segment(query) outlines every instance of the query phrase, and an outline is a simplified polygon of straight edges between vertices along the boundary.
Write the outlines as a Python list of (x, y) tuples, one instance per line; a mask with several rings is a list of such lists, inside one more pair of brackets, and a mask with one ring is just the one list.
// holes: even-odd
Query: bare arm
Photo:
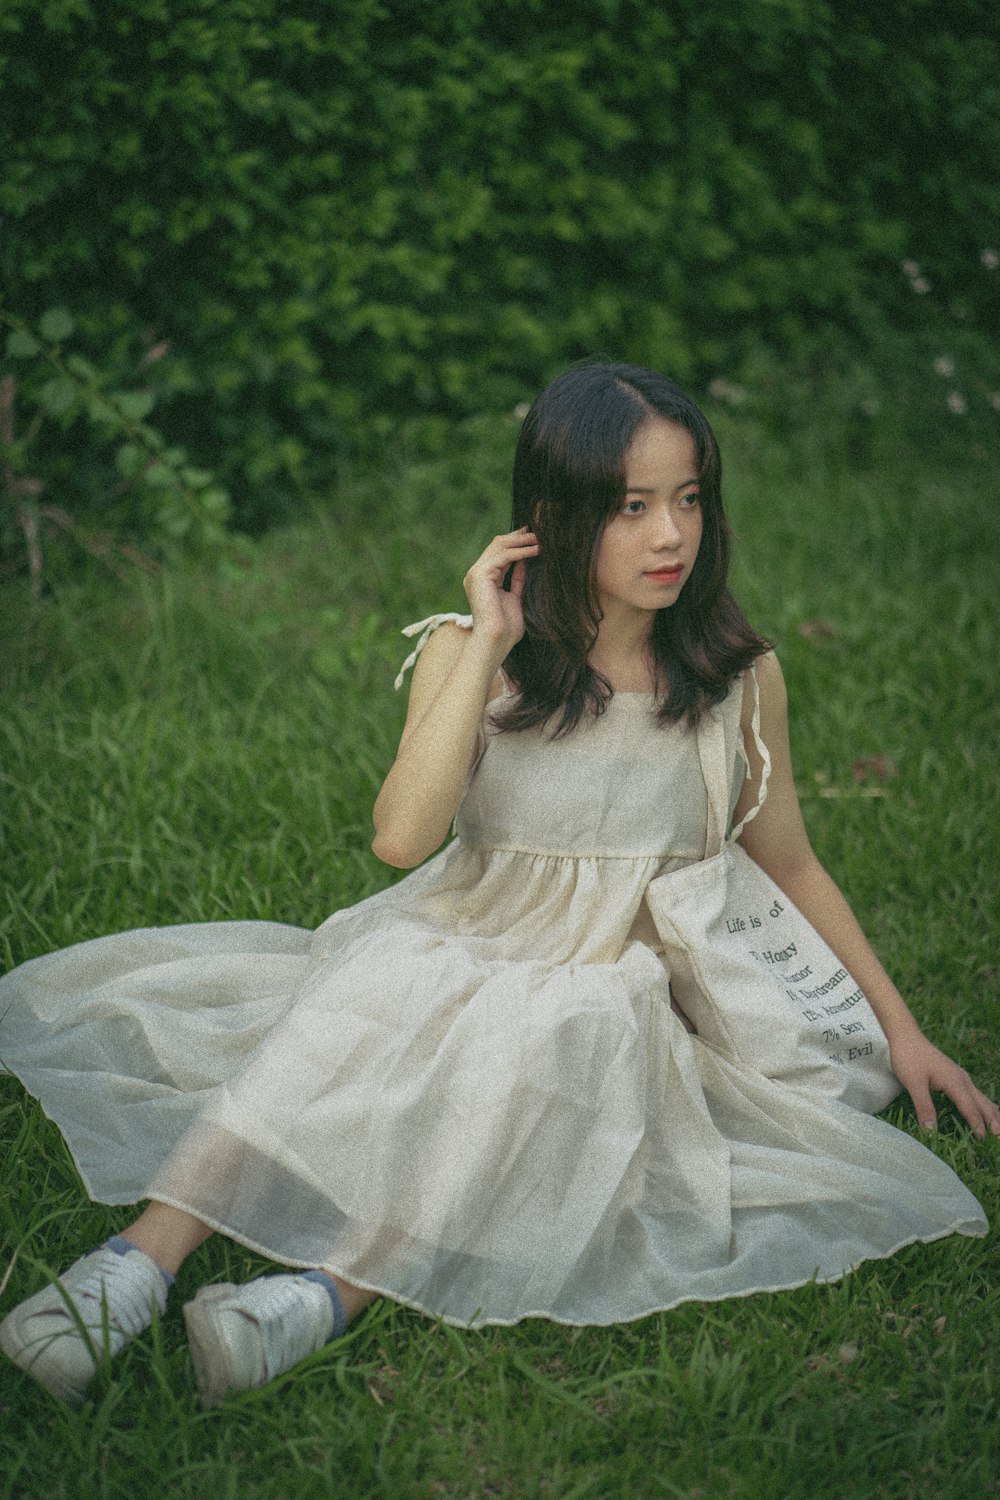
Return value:
[[(525, 560), (538, 553), (534, 534), (523, 530), (495, 538), (463, 580), (473, 615), (472, 631), (453, 625), (441, 626), (428, 642), (415, 667), (406, 721), (397, 755), (374, 804), (373, 818), (376, 834), (371, 848), (382, 860), (397, 867), (410, 868), (422, 862), (442, 844), (454, 818), (474, 754), (483, 710), (495, 687), (499, 666), (525, 630), (519, 598), (523, 589)], [(503, 579), (513, 565), (510, 591), (503, 590)]]
[[(757, 816), (745, 828), (740, 840), (745, 850), (796, 905), (865, 992), (888, 1040), (893, 1070), (911, 1096), (921, 1124), (930, 1129), (937, 1123), (930, 1090), (941, 1089), (955, 1104), (980, 1138), (988, 1129), (1000, 1136), (1000, 1110), (973, 1085), (967, 1073), (929, 1042), (867, 940), (842, 893), (815, 856), (805, 829), (792, 774), (785, 686), (777, 659), (770, 653), (756, 664), (761, 698), (761, 736), (772, 757), (772, 770), (767, 799)], [(745, 703), (743, 732), (751, 765), (751, 777), (741, 794), (735, 816), (737, 822), (754, 800), (761, 767), (750, 729), (750, 704)]]

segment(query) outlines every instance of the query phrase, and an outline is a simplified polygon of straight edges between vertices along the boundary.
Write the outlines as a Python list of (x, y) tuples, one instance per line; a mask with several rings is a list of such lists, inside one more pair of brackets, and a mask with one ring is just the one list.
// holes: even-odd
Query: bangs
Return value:
[(556, 736), (569, 732), (583, 716), (601, 714), (611, 691), (586, 660), (599, 632), (601, 615), (595, 581), (595, 562), (604, 527), (626, 498), (626, 456), (641, 427), (660, 419), (690, 434), (706, 521), (693, 572), (674, 607), (657, 611), (650, 641), (659, 670), (668, 686), (658, 712), (662, 723), (695, 722), (704, 710), (723, 699), (733, 678), (768, 646), (748, 623), (726, 587), (731, 533), (722, 502), (722, 463), (714, 432), (701, 410), (671, 379), (656, 372), (625, 364), (585, 363), (560, 375), (535, 401), (524, 419), (515, 451), (511, 531), (526, 524), (538, 533), (542, 547), (526, 575), (521, 599), (526, 632), (508, 654), (505, 666), (519, 693), (493, 716), (502, 733), (557, 722)]
[(515, 461), (515, 509), (520, 509), (530, 492), (534, 502), (555, 509), (564, 521), (573, 515), (588, 529), (605, 522), (625, 495), (625, 457), (637, 431), (654, 412), (635, 390), (617, 381), (608, 381), (599, 367), (587, 372), (592, 379), (553, 384), (530, 412), (522, 432)]

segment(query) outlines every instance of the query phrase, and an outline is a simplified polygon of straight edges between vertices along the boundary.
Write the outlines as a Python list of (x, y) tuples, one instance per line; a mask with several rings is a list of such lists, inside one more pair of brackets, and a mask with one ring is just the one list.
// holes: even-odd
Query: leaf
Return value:
[(114, 407), (102, 396), (92, 396), (87, 403), (87, 411), (90, 418), (93, 422), (114, 425), (118, 425), (120, 420)]
[(155, 403), (155, 399), (151, 392), (136, 391), (134, 392), (118, 392), (115, 396), (116, 405), (123, 416), (129, 421), (140, 422), (151, 412)]
[(869, 755), (856, 758), (852, 764), (851, 771), (853, 781), (860, 785), (873, 781), (880, 784), (895, 779), (898, 773), (895, 763), (890, 757), (882, 755)]
[(39, 402), (51, 416), (61, 417), (70, 411), (77, 402), (78, 390), (74, 382), (65, 376), (57, 376), (46, 383), (39, 393)]
[(204, 488), (211, 483), (212, 476), (209, 471), (192, 467), (184, 467), (181, 471), (181, 479), (194, 490)]
[(836, 626), (824, 617), (801, 621), (798, 626), (799, 634), (808, 640), (824, 639), (829, 640), (836, 640), (840, 639), (840, 633)]
[(93, 364), (78, 354), (69, 354), (66, 359), (67, 368), (80, 379), (86, 381), (91, 381), (96, 378), (97, 372)]
[(228, 516), (229, 506), (229, 497), (227, 491), (218, 486), (213, 485), (202, 493), (199, 497), (200, 504), (207, 514), (217, 519), (223, 519)]
[(170, 466), (158, 461), (151, 466), (145, 476), (145, 482), (153, 488), (169, 489), (174, 487), (176, 483), (176, 476), (174, 471)]
[(141, 472), (148, 460), (148, 456), (145, 450), (136, 443), (125, 443), (116, 452), (116, 463), (119, 470), (126, 479), (135, 479)]
[(17, 328), (13, 330), (8, 336), (5, 347), (7, 356), (13, 358), (29, 358), (39, 354), (41, 346), (34, 336), (26, 330)]
[(192, 523), (192, 518), (188, 513), (182, 510), (168, 507), (163, 507), (159, 513), (159, 523), (163, 531), (169, 536), (179, 539), (190, 531)]
[(72, 335), (75, 325), (72, 316), (63, 308), (56, 307), (48, 310), (41, 316), (39, 326), (43, 339), (52, 343), (60, 343)]

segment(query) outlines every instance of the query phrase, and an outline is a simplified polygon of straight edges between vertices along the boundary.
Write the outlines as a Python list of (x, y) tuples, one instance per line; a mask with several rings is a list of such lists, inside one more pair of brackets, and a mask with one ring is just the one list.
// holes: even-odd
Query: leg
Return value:
[[(153, 1200), (136, 1221), (121, 1232), (121, 1236), (142, 1250), (170, 1275), (175, 1275), (188, 1254), (205, 1242), (214, 1232), (200, 1220), (185, 1211)], [(350, 1284), (323, 1266), (323, 1272), (333, 1284), (339, 1296), (348, 1324), (379, 1294)]]
[(333, 1284), (338, 1294), (345, 1313), (346, 1323), (352, 1322), (362, 1310), (378, 1297), (378, 1293), (348, 1283), (332, 1272), (323, 1267), (322, 1272)]
[(188, 1254), (207, 1240), (214, 1231), (192, 1215), (175, 1207), (153, 1200), (136, 1221), (121, 1232), (121, 1236), (151, 1257), (164, 1270), (175, 1276)]
[[(170, 1275), (175, 1275), (188, 1255), (208, 1239), (214, 1231), (192, 1215), (169, 1205), (153, 1200), (138, 1220), (121, 1232), (121, 1236), (142, 1250)], [(379, 1294), (352, 1285), (324, 1267), (322, 1271), (334, 1285), (344, 1311), (346, 1323), (350, 1323)]]

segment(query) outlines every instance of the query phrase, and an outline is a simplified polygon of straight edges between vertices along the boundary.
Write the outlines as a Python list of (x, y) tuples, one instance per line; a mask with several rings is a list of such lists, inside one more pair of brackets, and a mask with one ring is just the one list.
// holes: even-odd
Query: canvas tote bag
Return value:
[(708, 793), (709, 812), (705, 859), (653, 879), (647, 890), (648, 903), (663, 945), (673, 995), (701, 1038), (725, 1056), (779, 1082), (824, 1094), (871, 1113), (885, 1108), (901, 1089), (890, 1068), (888, 1043), (864, 993), (819, 934), (735, 840), (765, 800), (770, 759), (759, 733), (759, 691), (755, 674), (750, 673), (754, 702), (752, 726), (763, 769), (757, 804), (726, 839), (730, 779), (721, 711), (714, 709), (703, 715), (697, 731), (699, 756)]

